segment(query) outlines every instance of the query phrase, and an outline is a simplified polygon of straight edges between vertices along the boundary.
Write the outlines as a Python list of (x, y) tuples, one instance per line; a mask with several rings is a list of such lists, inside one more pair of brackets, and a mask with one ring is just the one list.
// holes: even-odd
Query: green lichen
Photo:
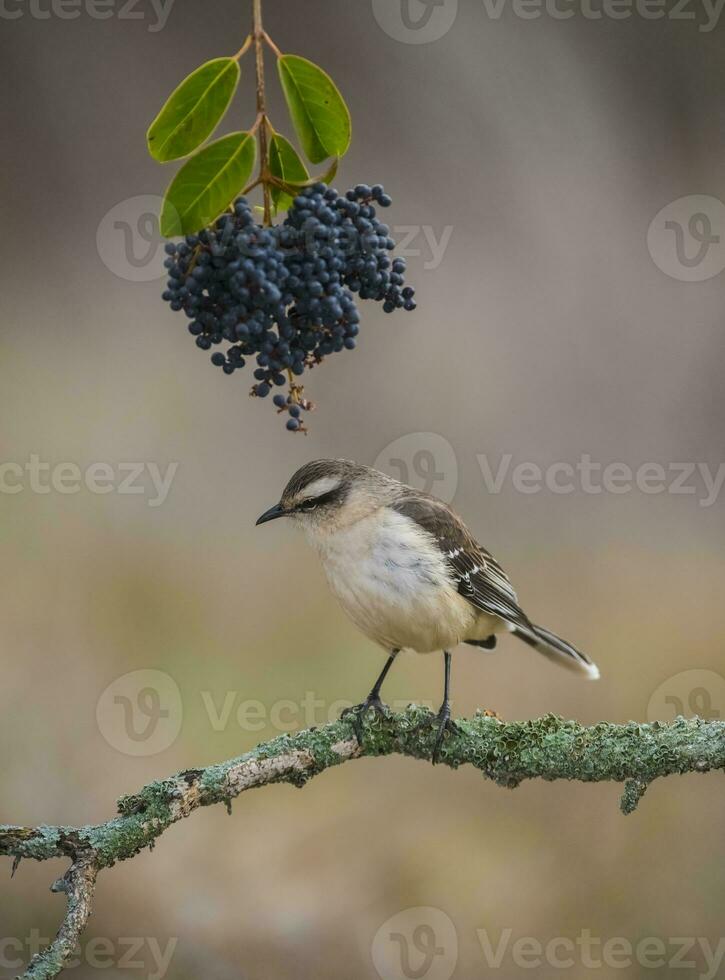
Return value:
[[(623, 725), (602, 722), (590, 727), (551, 714), (535, 720), (505, 723), (480, 713), (472, 718), (457, 720), (455, 730), (445, 738), (440, 761), (452, 768), (470, 764), (500, 786), (513, 787), (530, 778), (625, 782), (622, 810), (632, 813), (647, 786), (655, 779), (672, 773), (701, 772), (725, 768), (725, 722), (678, 718), (670, 724), (629, 722)], [(201, 769), (187, 770), (174, 776), (151, 783), (135, 794), (119, 799), (117, 818), (92, 827), (0, 827), (0, 854), (40, 860), (92, 850), (101, 868), (131, 857), (154, 842), (179, 816), (175, 805), (192, 785), (199, 791), (195, 806), (228, 805), (232, 797), (228, 774), (249, 762), (269, 760), (295, 753), (304, 753), (305, 764), (296, 770), (264, 780), (300, 785), (346, 759), (334, 748), (356, 738), (352, 722), (345, 720), (294, 734), (283, 734), (235, 759)], [(357, 755), (376, 756), (399, 754), (428, 761), (435, 735), (421, 724), (431, 717), (427, 708), (411, 704), (406, 711), (384, 717), (371, 712), (362, 719), (362, 744)]]
[[(231, 801), (243, 788), (229, 778), (232, 773), (256, 774), (250, 785), (285, 782), (302, 787), (309, 779), (353, 757), (397, 754), (429, 761), (436, 731), (422, 723), (431, 718), (429, 709), (411, 704), (404, 712), (385, 716), (371, 712), (361, 720), (362, 742), (350, 751), (357, 738), (352, 720), (342, 720), (314, 729), (280, 736), (235, 759), (201, 769), (191, 769), (154, 782), (118, 801), (118, 816), (102, 824), (77, 827), (34, 827), (0, 826), (0, 855), (39, 860), (61, 857), (90, 860), (98, 871), (130, 858), (153, 844), (172, 824), (197, 808), (219, 803), (231, 810)], [(498, 785), (512, 789), (527, 779), (624, 782), (621, 808), (625, 815), (634, 811), (652, 780), (671, 774), (725, 769), (725, 722), (678, 718), (670, 724), (600, 723), (590, 727), (551, 714), (535, 720), (507, 723), (479, 712), (471, 719), (460, 719), (446, 736), (439, 761), (452, 768), (470, 764)], [(40, 980), (56, 976), (66, 959), (62, 944), (49, 947), (32, 962), (24, 977)], [(280, 760), (280, 767), (264, 766), (268, 760)]]

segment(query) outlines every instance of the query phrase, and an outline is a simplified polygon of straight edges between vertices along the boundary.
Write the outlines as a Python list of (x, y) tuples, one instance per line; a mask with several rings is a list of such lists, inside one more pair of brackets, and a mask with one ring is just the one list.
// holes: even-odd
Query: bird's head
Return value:
[(369, 467), (344, 459), (314, 461), (304, 465), (292, 477), (285, 488), (279, 502), (263, 513), (257, 521), (257, 525), (282, 517), (292, 517), (308, 532), (326, 532), (351, 524), (375, 510), (390, 499), (393, 487), (399, 486), (395, 481)]

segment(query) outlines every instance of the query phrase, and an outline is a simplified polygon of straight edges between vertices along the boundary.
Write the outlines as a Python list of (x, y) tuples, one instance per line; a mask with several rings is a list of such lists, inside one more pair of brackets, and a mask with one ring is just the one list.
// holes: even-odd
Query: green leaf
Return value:
[(165, 162), (183, 157), (191, 153), (211, 135), (226, 111), (233, 96), (240, 78), (240, 67), (233, 58), (219, 58), (208, 62), (197, 69), (181, 82), (171, 95), (149, 128), (147, 135), (147, 144), (150, 155), (159, 162)]
[(277, 62), (281, 82), (292, 120), (305, 154), (312, 163), (317, 164), (332, 156), (341, 157), (347, 152), (351, 139), (351, 120), (348, 108), (332, 79), (320, 68), (306, 59), (295, 55), (282, 55)]
[(209, 225), (233, 200), (249, 181), (256, 158), (256, 141), (249, 132), (237, 132), (216, 140), (186, 162), (177, 174), (166, 192), (161, 214), (160, 227), (162, 235), (170, 237), (194, 233)]
[[(309, 174), (305, 165), (292, 144), (284, 137), (276, 133), (272, 137), (269, 144), (269, 166), (271, 174), (282, 182), (289, 184), (309, 180)], [(294, 199), (278, 185), (272, 185), (271, 190), (272, 198), (276, 211), (287, 210)]]

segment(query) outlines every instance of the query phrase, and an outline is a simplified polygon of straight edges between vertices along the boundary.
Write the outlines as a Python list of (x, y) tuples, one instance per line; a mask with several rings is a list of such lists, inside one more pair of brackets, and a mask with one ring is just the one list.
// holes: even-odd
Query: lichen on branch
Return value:
[[(14, 859), (13, 870), (22, 859), (47, 860), (64, 856), (72, 861), (67, 874), (52, 887), (67, 894), (68, 910), (55, 940), (32, 961), (21, 980), (49, 980), (59, 974), (73, 954), (91, 912), (96, 874), (150, 846), (173, 824), (205, 806), (221, 803), (230, 808), (232, 800), (247, 790), (284, 781), (300, 788), (315, 775), (351, 759), (367, 756), (401, 755), (429, 761), (435, 734), (420, 724), (430, 716), (427, 709), (412, 705), (404, 712), (369, 716), (362, 721), (362, 742), (358, 742), (351, 722), (342, 720), (291, 735), (281, 735), (238, 758), (203, 768), (188, 770), (155, 782), (118, 801), (118, 815), (105, 823), (80, 827), (29, 827), (0, 825), (0, 855)], [(670, 724), (600, 723), (589, 727), (551, 715), (524, 722), (506, 722), (479, 712), (472, 718), (458, 720), (443, 747), (439, 761), (453, 769), (469, 764), (498, 785), (513, 788), (528, 779), (624, 782), (621, 808), (624, 813), (633, 812), (651, 782), (663, 776), (725, 769), (725, 722), (678, 718)]]

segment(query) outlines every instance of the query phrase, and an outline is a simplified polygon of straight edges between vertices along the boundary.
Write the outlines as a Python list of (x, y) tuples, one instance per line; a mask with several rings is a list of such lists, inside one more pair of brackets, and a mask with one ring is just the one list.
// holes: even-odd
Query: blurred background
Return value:
[[(450, 500), (507, 568), (530, 615), (587, 650), (602, 668), (598, 685), (557, 670), (511, 638), (492, 655), (462, 647), (453, 658), (455, 713), (490, 707), (509, 720), (555, 712), (586, 723), (725, 714), (723, 355), (725, 140), (723, 24), (706, 6), (553, 4), (393, 0), (337, 4), (265, 0), (266, 26), (280, 47), (309, 57), (331, 71), (351, 106), (355, 139), (335, 184), (382, 181), (395, 200), (387, 216), (407, 254), (419, 310), (391, 317), (367, 303), (358, 351), (337, 355), (306, 379), (317, 406), (308, 436), (289, 435), (270, 404), (248, 399), (249, 372), (225, 378), (192, 343), (184, 320), (160, 301), (162, 248), (147, 218), (172, 175), (146, 156), (144, 130), (176, 82), (206, 59), (237, 51), (250, 26), (249, 0), (186, 0), (170, 5), (7, 0), (2, 13), (3, 255), (0, 461), (2, 822), (79, 824), (109, 819), (118, 796), (177, 770), (227, 759), (282, 731), (322, 723), (368, 691), (383, 659), (339, 611), (306, 544), (288, 525), (253, 526), (297, 467), (313, 457), (345, 456), (378, 466)], [(164, 835), (155, 849), (101, 876), (86, 948), (71, 975), (261, 980), (531, 975), (722, 976), (705, 951), (725, 951), (722, 922), (725, 796), (721, 776), (670, 778), (651, 787), (635, 816), (620, 816), (616, 785), (529, 783), (509, 793), (474, 773), (390, 758), (360, 761), (322, 775), (303, 790), (276, 786), (193, 816)], [(0, 977), (15, 977), (37, 938), (55, 932), (63, 904), (46, 887), (64, 869), (23, 863), (11, 883), (9, 860), (0, 893)], [(405, 656), (386, 683), (387, 701), (440, 703), (442, 658)], [(225, 128), (243, 128), (253, 121), (252, 63), (244, 61), (241, 89)], [(527, 937), (543, 947), (558, 937), (573, 945), (572, 964), (564, 948), (524, 962), (512, 946)], [(271, 118), (290, 133), (270, 60)], [(582, 954), (582, 935), (595, 938), (594, 966)], [(693, 940), (682, 966), (673, 936)], [(655, 940), (648, 954), (625, 955), (645, 939)]]

